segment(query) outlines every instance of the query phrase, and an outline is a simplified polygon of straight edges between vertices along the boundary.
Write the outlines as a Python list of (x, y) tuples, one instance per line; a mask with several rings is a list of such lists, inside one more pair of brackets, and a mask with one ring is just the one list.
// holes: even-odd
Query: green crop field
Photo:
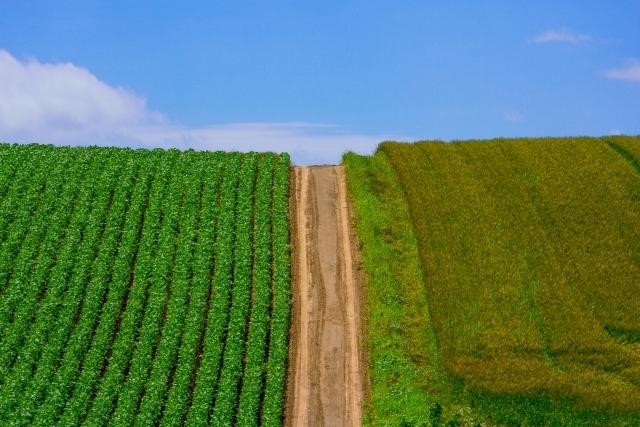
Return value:
[[(163, 425), (282, 425), (289, 345), (290, 282), (289, 157), (285, 154), (235, 153), (0, 144), (0, 425)], [(364, 299), (369, 387), (364, 420), (365, 425), (404, 426), (481, 425), (636, 425), (640, 415), (640, 220), (640, 137), (552, 138), (453, 142), (383, 143), (372, 157), (348, 153), (343, 158), (366, 278)]]
[(454, 142), (382, 143), (375, 155), (368, 157), (347, 154), (344, 158), (368, 280), (367, 309), (372, 389), (367, 421), (375, 425), (391, 424), (419, 425), (440, 420), (454, 423), (479, 422), (515, 425), (633, 425), (640, 415), (640, 287), (640, 137), (614, 137), (610, 138), (553, 138)]
[(288, 155), (104, 148), (57, 148), (49, 146), (1, 144), (0, 153), (0, 425), (220, 425), (280, 425), (282, 421), (289, 327), (290, 269), (288, 202), (290, 161)]

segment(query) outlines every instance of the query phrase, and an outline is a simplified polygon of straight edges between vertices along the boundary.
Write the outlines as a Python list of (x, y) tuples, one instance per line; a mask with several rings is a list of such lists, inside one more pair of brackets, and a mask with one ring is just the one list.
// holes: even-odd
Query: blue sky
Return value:
[(356, 1), (185, 2), (153, 1), (3, 1), (0, 10), (0, 102), (0, 140), (210, 148), (290, 150), (298, 162), (336, 162), (346, 148), (369, 153), (381, 139), (457, 139), (519, 136), (602, 135), (613, 133), (640, 134), (640, 1), (492, 2)]

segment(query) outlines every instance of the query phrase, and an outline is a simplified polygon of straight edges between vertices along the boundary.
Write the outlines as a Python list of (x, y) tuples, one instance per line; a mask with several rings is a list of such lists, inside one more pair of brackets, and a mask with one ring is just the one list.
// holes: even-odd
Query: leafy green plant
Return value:
[(157, 241), (157, 251), (159, 255), (155, 256), (147, 298), (147, 302), (141, 325), (138, 331), (138, 338), (129, 365), (129, 370), (119, 395), (111, 423), (118, 425), (132, 425), (134, 421), (147, 379), (152, 366), (154, 350), (157, 345), (162, 327), (169, 286), (173, 271), (173, 263), (176, 246), (176, 234), (181, 211), (184, 207), (182, 201), (182, 194), (183, 178), (185, 174), (185, 157), (181, 154), (172, 170), (168, 194), (164, 201), (162, 226)]
[[(33, 333), (28, 342), (19, 355), (2, 396), (4, 419), (12, 419), (24, 424), (28, 424), (41, 401), (50, 379), (54, 374), (68, 338), (73, 328), (86, 292), (86, 283), (89, 279), (92, 268), (96, 261), (105, 230), (104, 224), (113, 205), (113, 187), (121, 175), (122, 155), (107, 156), (103, 153), (105, 169), (99, 180), (103, 183), (94, 201), (89, 215), (87, 228), (84, 232), (72, 273), (68, 278), (60, 277), (61, 281), (69, 283), (63, 296), (59, 301), (59, 316), (50, 311), (38, 324), (44, 330), (49, 325), (50, 331), (43, 346), (45, 335)], [(29, 376), (32, 367), (36, 368), (33, 375)]]
[(192, 291), (189, 306), (189, 311), (186, 318), (186, 328), (183, 338), (175, 374), (166, 404), (163, 418), (161, 424), (167, 426), (180, 425), (186, 414), (190, 391), (192, 377), (195, 371), (199, 341), (204, 331), (207, 302), (210, 292), (209, 274), (213, 267), (212, 249), (214, 245), (216, 233), (216, 219), (219, 215), (217, 199), (222, 175), (223, 163), (223, 153), (217, 153), (213, 159), (205, 158), (204, 177), (205, 183), (203, 192), (201, 225), (194, 256), (194, 266)]
[(109, 417), (113, 410), (113, 406), (124, 382), (124, 374), (130, 360), (135, 343), (135, 337), (141, 323), (145, 300), (145, 295), (148, 290), (154, 257), (157, 255), (156, 248), (160, 226), (161, 210), (165, 197), (169, 200), (167, 192), (170, 176), (170, 172), (175, 160), (174, 156), (169, 157), (163, 162), (158, 162), (159, 153), (154, 154), (157, 169), (151, 187), (144, 219), (144, 223), (140, 232), (139, 245), (134, 269), (126, 279), (131, 285), (127, 299), (126, 309), (120, 316), (120, 324), (118, 333), (111, 347), (111, 354), (87, 416), (86, 423), (94, 425)]
[[(287, 155), (104, 148), (60, 148), (51, 146), (0, 144), (0, 361), (0, 425), (129, 425), (236, 424), (247, 362), (259, 376), (248, 394), (252, 423), (258, 423), (261, 412), (271, 425), (281, 423), (289, 316), (288, 187), (289, 160)], [(269, 348), (269, 336), (279, 348)], [(270, 394), (265, 395), (265, 379)]]
[(284, 407), (284, 392), (286, 384), (290, 310), (291, 304), (290, 271), (289, 208), (289, 189), (290, 159), (287, 154), (281, 154), (278, 159), (274, 171), (272, 225), (273, 265), (273, 279), (270, 335), (261, 423), (266, 426), (281, 426)]
[(217, 393), (212, 414), (212, 425), (231, 425), (235, 411), (239, 382), (242, 377), (243, 357), (245, 353), (246, 334), (248, 315), (251, 304), (251, 269), (253, 261), (253, 235), (254, 201), (258, 198), (255, 194), (256, 169), (258, 157), (252, 153), (244, 162), (241, 171), (240, 183), (238, 194), (235, 235), (236, 239), (234, 254), (235, 259), (233, 285), (229, 320), (226, 341)]
[(223, 179), (220, 203), (220, 214), (218, 218), (216, 241), (214, 245), (215, 263), (210, 306), (207, 315), (208, 322), (204, 337), (201, 362), (196, 374), (191, 407), (187, 415), (186, 425), (203, 425), (209, 422), (215, 389), (218, 379), (222, 356), (224, 349), (225, 330), (229, 317), (229, 310), (231, 299), (231, 288), (233, 269), (233, 255), (238, 176), (240, 161), (239, 156), (233, 156), (229, 160)]
[(259, 412), (265, 371), (267, 344), (270, 316), (272, 272), (272, 235), (271, 224), (273, 199), (271, 193), (273, 184), (274, 156), (268, 155), (259, 165), (256, 189), (255, 244), (255, 253), (251, 296), (252, 302), (247, 343), (247, 353), (239, 402), (237, 418), (239, 425), (257, 425), (259, 421)]
[(105, 233), (103, 242), (99, 249), (98, 258), (93, 265), (91, 277), (80, 316), (71, 336), (65, 346), (64, 356), (54, 377), (42, 379), (48, 384), (45, 401), (39, 407), (33, 421), (35, 425), (49, 426), (56, 422), (60, 412), (64, 407), (72, 391), (86, 353), (91, 343), (90, 339), (96, 327), (106, 293), (121, 236), (127, 209), (127, 202), (134, 186), (137, 173), (137, 164), (132, 158), (128, 158), (124, 166), (124, 180), (114, 195), (114, 202), (105, 226)]

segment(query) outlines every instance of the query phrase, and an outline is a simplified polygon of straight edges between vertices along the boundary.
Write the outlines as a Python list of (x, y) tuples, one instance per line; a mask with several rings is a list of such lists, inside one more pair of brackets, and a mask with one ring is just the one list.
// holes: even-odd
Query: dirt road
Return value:
[(347, 199), (344, 172), (338, 165), (317, 167), (295, 167), (294, 172), (295, 211), (294, 216), (294, 293), (289, 381), (287, 395), (286, 426), (359, 426), (361, 421), (361, 406), (363, 398), (360, 310), (360, 285), (354, 263), (355, 249)]

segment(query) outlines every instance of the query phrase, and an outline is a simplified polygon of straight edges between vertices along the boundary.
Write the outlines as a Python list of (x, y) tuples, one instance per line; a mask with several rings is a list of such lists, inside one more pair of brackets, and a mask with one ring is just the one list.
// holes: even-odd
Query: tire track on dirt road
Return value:
[(354, 263), (356, 247), (354, 243), (343, 168), (339, 166), (294, 167), (293, 185), (295, 201), (293, 235), (294, 259), (294, 290), (290, 363), (287, 396), (286, 426), (359, 426), (361, 422), (363, 391), (360, 312), (360, 284)]

